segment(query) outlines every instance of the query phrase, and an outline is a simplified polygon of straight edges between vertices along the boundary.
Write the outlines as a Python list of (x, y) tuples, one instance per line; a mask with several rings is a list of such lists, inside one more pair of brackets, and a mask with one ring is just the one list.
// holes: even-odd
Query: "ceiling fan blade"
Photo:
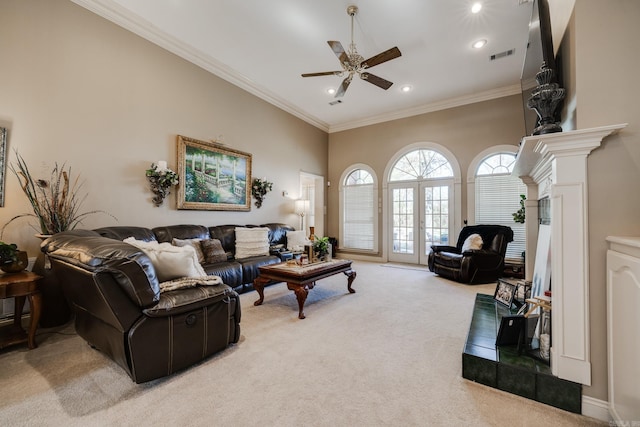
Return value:
[(301, 74), (302, 77), (309, 77), (322, 76), (335, 75), (339, 75), (343, 72), (341, 71), (329, 71), (325, 72), (309, 73)]
[(339, 41), (329, 41), (327, 42), (335, 54), (338, 58), (341, 64), (348, 62), (348, 57), (342, 45)]
[(370, 73), (364, 72), (360, 75), (361, 79), (365, 80), (385, 90), (389, 89), (393, 84), (393, 83), (387, 80), (372, 74)]
[(361, 63), (364, 67), (369, 68), (373, 67), (380, 64), (396, 58), (401, 56), (401, 52), (397, 47), (393, 47), (366, 60)]
[(335, 98), (342, 97), (345, 93), (352, 79), (351, 76), (347, 76), (349, 77), (345, 78), (335, 94)]

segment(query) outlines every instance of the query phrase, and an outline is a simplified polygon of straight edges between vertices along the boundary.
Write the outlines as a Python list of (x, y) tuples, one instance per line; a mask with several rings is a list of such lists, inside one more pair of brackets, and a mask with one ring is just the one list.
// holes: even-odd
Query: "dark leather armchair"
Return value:
[(192, 365), (238, 341), (240, 337), (241, 308), (238, 294), (225, 284), (179, 289), (161, 293), (154, 267), (150, 260), (142, 251), (126, 243), (101, 236), (96, 232), (87, 230), (72, 230), (56, 234), (42, 243), (42, 251), (48, 254), (53, 269), (61, 283), (66, 297), (75, 312), (75, 329), (91, 346), (101, 351), (121, 366), (137, 384), (166, 376)]
[[(456, 247), (450, 246), (433, 245), (428, 257), (428, 266), (431, 271), (443, 277), (464, 283), (487, 283), (494, 282), (503, 275), (505, 255), (508, 243), (513, 241), (513, 232), (510, 227), (497, 225), (475, 225), (465, 227), (461, 230)], [(463, 244), (469, 235), (478, 234), (482, 237), (482, 248), (462, 251)]]

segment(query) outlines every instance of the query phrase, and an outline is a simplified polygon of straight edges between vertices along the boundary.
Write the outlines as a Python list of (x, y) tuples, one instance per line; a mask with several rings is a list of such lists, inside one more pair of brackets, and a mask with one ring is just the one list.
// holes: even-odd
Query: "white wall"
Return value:
[[(67, 0), (3, 0), (0, 16), (0, 125), (9, 129), (9, 162), (15, 162), (15, 149), (23, 156), (36, 176), (46, 178), (55, 162), (67, 164), (85, 180), (84, 189), (88, 194), (83, 210), (105, 210), (119, 219), (117, 223), (108, 215), (91, 215), (83, 224), (88, 228), (110, 225), (131, 225), (152, 226), (182, 223), (210, 225), (285, 222), (297, 227), (299, 218), (293, 212), (293, 200), (298, 197), (300, 170), (327, 176), (327, 134)], [(222, 135), (227, 146), (253, 154), (253, 176), (266, 177), (275, 184), (260, 210), (252, 206), (251, 212), (192, 211), (176, 210), (175, 189), (161, 208), (154, 207), (144, 172), (154, 160), (167, 160), (171, 168), (177, 168), (176, 139), (178, 134), (207, 141)], [(16, 177), (7, 170), (5, 207), (0, 209), (0, 226), (16, 215), (31, 210), (19, 187)], [(10, 224), (2, 239), (16, 243), (35, 257), (38, 242), (27, 220)], [(282, 196), (283, 190), (289, 192), (289, 199)]]

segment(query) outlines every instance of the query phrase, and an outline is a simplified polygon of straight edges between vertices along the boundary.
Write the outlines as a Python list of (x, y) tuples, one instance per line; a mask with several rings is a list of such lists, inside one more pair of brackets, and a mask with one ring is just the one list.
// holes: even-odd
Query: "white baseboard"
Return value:
[(611, 418), (609, 414), (608, 402), (598, 399), (587, 396), (582, 396), (582, 415), (583, 415), (606, 422), (610, 422)]

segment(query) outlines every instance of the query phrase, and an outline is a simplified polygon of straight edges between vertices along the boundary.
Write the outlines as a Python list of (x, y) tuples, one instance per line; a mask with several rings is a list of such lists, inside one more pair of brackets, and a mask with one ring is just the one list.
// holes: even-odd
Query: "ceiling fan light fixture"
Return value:
[(326, 88), (326, 93), (330, 95), (334, 95), (336, 93), (336, 89), (334, 88), (328, 88), (327, 90)]
[(482, 4), (479, 2), (477, 2), (472, 5), (471, 12), (475, 14), (479, 13), (482, 8)]
[(342, 70), (311, 73), (305, 73), (300, 76), (305, 77), (328, 76), (332, 75), (341, 76), (346, 75), (340, 86), (335, 92), (335, 98), (342, 97), (351, 83), (354, 76), (358, 76), (362, 79), (382, 89), (387, 90), (393, 83), (376, 75), (369, 73), (368, 69), (401, 56), (400, 50), (396, 47), (392, 48), (366, 59), (357, 52), (356, 46), (354, 40), (354, 17), (358, 11), (358, 6), (351, 5), (347, 9), (347, 13), (350, 17), (351, 23), (351, 43), (346, 51), (339, 41), (329, 40), (327, 43), (339, 60)]
[(479, 49), (483, 47), (487, 44), (487, 40), (486, 39), (482, 39), (475, 41), (472, 45), (472, 47), (475, 49)]
[(400, 87), (400, 91), (404, 93), (408, 93), (409, 92), (413, 89), (411, 85), (404, 85)]

